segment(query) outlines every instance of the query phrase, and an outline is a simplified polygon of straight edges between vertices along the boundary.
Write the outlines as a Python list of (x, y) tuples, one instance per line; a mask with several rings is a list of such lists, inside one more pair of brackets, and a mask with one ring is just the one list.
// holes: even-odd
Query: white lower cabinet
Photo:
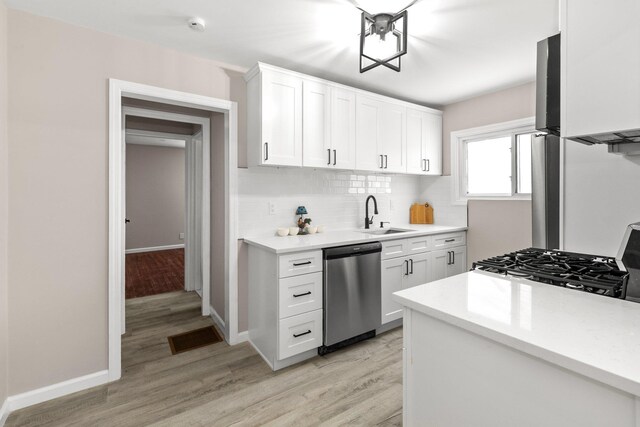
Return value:
[(322, 328), (323, 310), (319, 309), (314, 311), (286, 318), (280, 320), (278, 334), (278, 358), (283, 359), (314, 349), (322, 345), (323, 337)]
[(382, 316), (381, 320), (383, 324), (402, 318), (402, 313), (403, 307), (392, 299), (393, 293), (404, 289), (429, 282), (430, 270), (430, 254), (426, 252), (419, 254), (386, 260), (382, 261), (381, 288), (382, 296), (381, 300)]
[(466, 246), (459, 246), (448, 249), (436, 251), (432, 252), (432, 268), (430, 281), (438, 280), (465, 272), (466, 270)]
[(411, 287), (416, 286), (455, 275), (466, 271), (466, 238), (465, 231), (445, 234), (401, 239), (382, 242), (381, 285), (381, 320), (383, 325), (392, 321), (403, 318), (402, 305), (395, 302), (392, 297), (392, 293)]

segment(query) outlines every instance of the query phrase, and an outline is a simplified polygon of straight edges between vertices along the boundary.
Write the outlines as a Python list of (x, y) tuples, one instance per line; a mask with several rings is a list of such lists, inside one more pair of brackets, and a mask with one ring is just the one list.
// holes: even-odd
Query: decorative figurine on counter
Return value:
[(299, 206), (296, 211), (296, 215), (300, 215), (300, 217), (297, 221), (297, 224), (300, 229), (301, 234), (305, 232), (305, 227), (306, 227), (311, 224), (312, 221), (311, 218), (303, 218), (303, 215), (309, 214), (308, 213), (305, 207), (306, 206)]

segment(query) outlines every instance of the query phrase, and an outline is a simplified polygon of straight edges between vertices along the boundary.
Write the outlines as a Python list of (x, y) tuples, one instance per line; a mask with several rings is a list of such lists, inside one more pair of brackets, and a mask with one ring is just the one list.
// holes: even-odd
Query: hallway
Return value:
[(126, 276), (125, 280), (126, 286), (126, 299), (135, 298), (165, 293), (184, 290), (184, 278), (185, 274), (184, 259), (184, 248), (166, 250), (127, 254), (125, 263), (126, 269)]

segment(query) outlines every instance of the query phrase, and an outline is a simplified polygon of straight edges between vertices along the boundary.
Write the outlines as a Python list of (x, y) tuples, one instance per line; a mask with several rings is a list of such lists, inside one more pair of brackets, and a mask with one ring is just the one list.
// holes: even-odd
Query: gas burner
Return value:
[(476, 262), (473, 265), (473, 269), (528, 279), (548, 284), (616, 298), (624, 298), (628, 279), (628, 273), (619, 269), (614, 258), (583, 254), (534, 248), (529, 248)]

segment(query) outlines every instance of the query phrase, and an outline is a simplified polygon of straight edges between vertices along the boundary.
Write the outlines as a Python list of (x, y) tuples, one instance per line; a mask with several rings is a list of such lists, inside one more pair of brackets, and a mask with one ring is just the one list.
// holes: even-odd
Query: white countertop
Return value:
[(640, 304), (516, 278), (508, 278), (485, 272), (473, 271), (394, 293), (393, 299), (412, 309), (565, 368), (640, 397)]
[[(331, 230), (311, 235), (286, 236), (282, 237), (276, 235), (272, 236), (249, 238), (244, 238), (244, 242), (279, 254), (284, 253), (318, 249), (330, 247), (369, 242), (392, 240), (414, 237), (433, 234), (439, 234), (466, 230), (467, 226), (422, 225), (416, 224), (393, 224), (391, 228), (408, 229), (413, 230), (409, 232), (397, 233), (385, 235), (366, 234), (364, 229)], [(379, 230), (379, 228), (372, 228), (371, 231)]]

